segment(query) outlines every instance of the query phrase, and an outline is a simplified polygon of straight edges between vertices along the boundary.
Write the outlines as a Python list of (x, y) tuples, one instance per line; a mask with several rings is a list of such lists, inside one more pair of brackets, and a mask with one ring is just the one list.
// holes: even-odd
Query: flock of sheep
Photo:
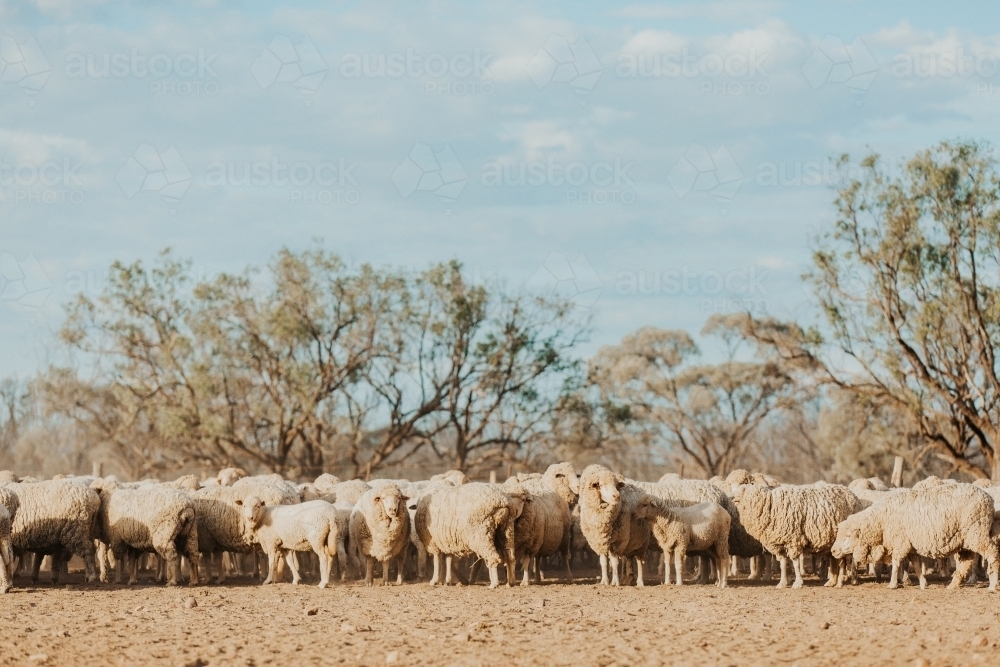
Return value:
[[(590, 465), (579, 476), (571, 463), (558, 463), (541, 474), (519, 474), (501, 484), (472, 482), (456, 470), (424, 480), (342, 480), (325, 473), (311, 483), (294, 484), (277, 475), (248, 476), (240, 469), (228, 468), (204, 482), (191, 475), (169, 482), (148, 481), (123, 483), (112, 477), (62, 476), (42, 482), (0, 470), (0, 593), (10, 590), (16, 569), (27, 568), (35, 584), (43, 558), (49, 556), (54, 584), (73, 554), (83, 559), (87, 582), (107, 582), (111, 566), (117, 583), (136, 583), (141, 559), (154, 554), (158, 580), (177, 585), (185, 563), (189, 584), (207, 583), (214, 567), (218, 584), (232, 571), (264, 577), (264, 584), (283, 579), (285, 564), (298, 584), (302, 567), (318, 573), (320, 589), (336, 574), (343, 581), (353, 572), (371, 586), (377, 566), (387, 584), (394, 565), (397, 584), (407, 575), (425, 581), (428, 554), (433, 560), (430, 584), (477, 581), (484, 564), (492, 587), (500, 586), (502, 565), (507, 586), (516, 581), (516, 565), (522, 568), (521, 585), (540, 580), (546, 560), (559, 555), (568, 582), (572, 559), (598, 555), (602, 584), (634, 583), (642, 587), (647, 557), (661, 551), (664, 582), (682, 584), (687, 557), (696, 558), (699, 580), (726, 587), (728, 576), (748, 566), (750, 580), (767, 577), (775, 558), (780, 567), (779, 588), (789, 585), (787, 562), (794, 566), (793, 588), (802, 586), (808, 553), (817, 573), (829, 567), (827, 586), (840, 586), (862, 566), (880, 576), (883, 565), (891, 565), (890, 589), (907, 580), (911, 566), (924, 588), (927, 572), (954, 569), (949, 587), (957, 587), (983, 568), (994, 591), (1000, 562), (1000, 489), (983, 482), (968, 484), (931, 477), (909, 488), (889, 488), (876, 478), (855, 480), (848, 486), (832, 484), (786, 485), (766, 475), (737, 470), (724, 479), (694, 480), (668, 474), (655, 483), (630, 480), (601, 465)], [(471, 569), (457, 567), (456, 558), (471, 562)]]

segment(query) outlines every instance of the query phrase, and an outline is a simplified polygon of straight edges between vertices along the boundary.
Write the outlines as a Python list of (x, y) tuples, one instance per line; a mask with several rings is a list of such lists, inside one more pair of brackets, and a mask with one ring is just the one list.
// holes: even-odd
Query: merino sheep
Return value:
[[(46, 481), (42, 482), (7, 484), (4, 488), (15, 496), (19, 507), (12, 518), (11, 539), (15, 555), (19, 557), (30, 552), (37, 554), (36, 564), (40, 564), (41, 555), (53, 555), (52, 582), (58, 584), (62, 560), (65, 554), (70, 553), (79, 556), (84, 562), (87, 583), (96, 582), (95, 555), (96, 519), (102, 502), (96, 492), (79, 484), (66, 481)], [(37, 583), (38, 571), (36, 566), (32, 573), (32, 583)]]
[(216, 478), (217, 483), (222, 486), (232, 486), (239, 480), (246, 477), (247, 475), (246, 471), (241, 468), (236, 468), (230, 467), (219, 471)]
[(179, 566), (179, 551), (187, 556), (191, 570), (190, 585), (197, 585), (199, 581), (198, 569), (199, 559), (198, 535), (194, 502), (189, 496), (179, 490), (156, 486), (139, 489), (124, 488), (119, 483), (97, 480), (92, 485), (100, 496), (99, 524), (101, 540), (107, 544), (117, 560), (116, 583), (121, 583), (122, 571), (130, 566), (128, 584), (133, 586), (137, 582), (138, 554), (145, 552), (154, 552), (164, 560), (167, 568), (167, 585), (176, 585)]
[[(648, 524), (632, 515), (643, 492), (637, 487), (626, 483), (624, 477), (603, 466), (595, 464), (587, 467), (581, 475), (579, 484), (581, 515), (581, 529), (591, 548), (599, 555), (602, 573), (601, 585), (620, 586), (619, 567), (620, 560), (637, 554), (637, 585), (643, 585), (642, 568), (646, 548), (650, 536)], [(611, 569), (611, 577), (609, 582), (608, 571), (609, 564)]]
[(253, 551), (254, 542), (245, 523), (238, 502), (252, 494), (247, 490), (236, 489), (226, 486), (213, 486), (200, 489), (190, 494), (195, 508), (199, 552), (209, 557), (203, 568), (206, 581), (211, 580), (212, 566), (217, 563), (218, 575), (216, 581), (220, 584), (225, 583), (226, 575), (222, 560), (223, 553), (249, 553)]
[(713, 502), (700, 503), (692, 506), (670, 508), (666, 501), (646, 493), (640, 500), (635, 511), (635, 517), (648, 520), (653, 535), (663, 552), (666, 568), (664, 583), (670, 583), (670, 564), (672, 555), (675, 568), (677, 585), (683, 585), (683, 565), (687, 552), (709, 552), (715, 559), (718, 572), (718, 586), (725, 589), (727, 581), (728, 546), (731, 517), (725, 509)]
[(410, 521), (406, 503), (407, 499), (395, 484), (389, 483), (372, 489), (363, 494), (355, 505), (350, 518), (349, 530), (351, 542), (365, 559), (365, 586), (371, 586), (373, 582), (373, 569), (375, 560), (381, 562), (383, 571), (383, 585), (388, 585), (390, 561), (397, 560), (397, 585), (403, 583), (403, 558), (409, 541)]
[(352, 504), (356, 504), (360, 497), (370, 489), (369, 485), (363, 481), (355, 479), (342, 482), (332, 485), (331, 489), (324, 492), (333, 494), (336, 501), (350, 502)]
[[(836, 558), (851, 554), (856, 564), (862, 565), (890, 560), (892, 567), (888, 588), (897, 588), (899, 566), (913, 552), (924, 558), (943, 558), (957, 554), (959, 562), (948, 588), (958, 588), (969, 572), (976, 553), (986, 561), (991, 591), (996, 591), (1000, 556), (993, 528), (995, 517), (993, 499), (980, 489), (968, 484), (932, 484), (888, 494), (882, 501), (840, 522), (832, 552)], [(926, 587), (925, 577), (921, 567), (920, 588)]]
[[(579, 492), (579, 480), (572, 464), (564, 462), (550, 465), (544, 474), (535, 478), (525, 479), (518, 478), (532, 496), (532, 513), (535, 518), (533, 530), (536, 534), (532, 539), (532, 549), (530, 554), (534, 563), (534, 576), (536, 583), (541, 581), (541, 570), (538, 560), (558, 553), (562, 554), (566, 569), (566, 581), (572, 581), (572, 574), (569, 561), (569, 553), (571, 545), (571, 531), (573, 522), (570, 512), (570, 506), (574, 503)], [(526, 567), (522, 584), (527, 585), (529, 581), (528, 569)], [(517, 540), (521, 541), (519, 518)]]
[(515, 522), (522, 510), (524, 498), (504, 492), (499, 486), (482, 483), (468, 483), (450, 488), (443, 488), (422, 497), (416, 510), (415, 523), (420, 539), (434, 559), (434, 573), (430, 582), (432, 586), (439, 584), (441, 555), (445, 555), (446, 571), (444, 581), (446, 585), (451, 583), (451, 562), (453, 557), (475, 555), (484, 560), (490, 572), (490, 589), (499, 586), (498, 567), (502, 561), (507, 565), (507, 586), (511, 585), (514, 576)]
[(275, 583), (277, 576), (277, 563), (283, 554), (293, 574), (293, 585), (299, 583), (300, 577), (295, 556), (292, 552), (311, 551), (318, 555), (320, 567), (320, 589), (328, 586), (333, 559), (338, 549), (338, 528), (337, 511), (329, 502), (319, 500), (293, 505), (265, 506), (261, 500), (253, 495), (241, 500), (236, 501), (254, 538), (268, 556), (268, 575), (263, 584)]
[[(792, 559), (795, 573), (794, 589), (803, 586), (804, 553), (828, 553), (836, 540), (838, 524), (860, 509), (860, 501), (844, 486), (825, 484), (821, 486), (795, 486), (787, 485), (776, 488), (742, 484), (734, 489), (733, 500), (739, 510), (740, 518), (748, 533), (761, 542), (766, 550), (780, 559), (781, 577), (778, 588), (787, 587), (787, 559)], [(830, 576), (826, 585), (842, 586), (845, 564), (841, 561), (839, 574), (834, 579), (832, 563)]]

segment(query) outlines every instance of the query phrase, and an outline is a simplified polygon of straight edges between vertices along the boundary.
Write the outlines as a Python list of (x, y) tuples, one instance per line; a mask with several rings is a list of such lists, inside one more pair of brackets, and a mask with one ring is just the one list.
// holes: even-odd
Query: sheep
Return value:
[(200, 482), (195, 475), (185, 475), (173, 481), (160, 483), (159, 486), (167, 488), (172, 488), (181, 490), (194, 491), (198, 490), (201, 486)]
[[(852, 514), (860, 510), (860, 502), (846, 487), (825, 484), (819, 487), (786, 485), (776, 488), (742, 484), (734, 489), (733, 500), (739, 511), (741, 521), (749, 534), (761, 542), (765, 549), (780, 559), (781, 577), (777, 588), (787, 587), (787, 559), (792, 559), (795, 573), (794, 589), (803, 586), (804, 553), (828, 553), (836, 538), (838, 524)], [(834, 580), (832, 562), (828, 586), (842, 586), (846, 564), (839, 562), (840, 572)]]
[[(530, 552), (535, 565), (534, 576), (537, 583), (541, 578), (539, 559), (558, 553), (562, 554), (566, 569), (566, 581), (573, 581), (569, 562), (570, 538), (573, 520), (570, 514), (570, 505), (574, 503), (579, 492), (578, 478), (572, 464), (564, 462), (550, 465), (544, 474), (537, 477), (522, 479), (522, 474), (517, 477), (532, 496), (532, 513), (537, 520), (535, 530), (539, 535), (535, 536), (532, 541), (538, 544)], [(522, 585), (528, 585), (530, 577), (526, 567)], [(517, 540), (521, 541), (519, 518)]]
[[(924, 558), (944, 558), (957, 553), (959, 562), (948, 588), (958, 588), (971, 568), (974, 558), (970, 552), (980, 555), (987, 563), (991, 591), (996, 591), (1000, 556), (993, 528), (995, 517), (993, 499), (980, 489), (968, 484), (931, 484), (889, 494), (881, 501), (840, 523), (832, 550), (835, 557), (852, 555), (856, 564), (880, 563), (889, 558), (892, 565), (889, 588), (897, 588), (899, 565), (913, 552)], [(927, 586), (924, 573), (921, 567), (920, 588)]]
[(11, 515), (6, 506), (0, 503), (0, 594), (6, 594), (12, 587), (14, 559), (14, 555), (13, 546), (11, 540), (11, 534), (12, 520)]
[(407, 499), (395, 484), (389, 483), (372, 489), (363, 494), (355, 505), (350, 518), (349, 530), (351, 542), (365, 559), (365, 586), (371, 586), (373, 582), (373, 567), (376, 560), (381, 562), (383, 571), (383, 585), (388, 585), (390, 560), (397, 560), (397, 586), (403, 582), (403, 557), (409, 541), (410, 520), (406, 505)]
[(455, 486), (459, 486), (469, 482), (468, 478), (465, 473), (459, 470), (449, 470), (447, 472), (431, 476), (429, 481), (433, 482), (438, 481), (443, 481)]
[[(654, 495), (667, 502), (668, 506), (681, 507), (706, 502), (714, 502), (727, 510), (731, 518), (728, 550), (731, 556), (754, 558), (764, 555), (764, 549), (760, 542), (747, 532), (741, 522), (739, 509), (719, 484), (710, 481), (683, 479), (676, 477), (670, 479), (665, 474), (658, 483), (638, 482), (628, 481), (648, 493)], [(752, 480), (752, 474), (737, 470), (730, 474), (723, 484), (730, 485), (731, 481)], [(759, 575), (759, 571), (752, 562), (750, 579), (756, 579)]]
[(326, 494), (333, 493), (333, 487), (341, 481), (340, 479), (333, 475), (328, 473), (323, 473), (316, 478), (313, 483), (320, 493)]
[(452, 484), (441, 480), (422, 484), (414, 483), (410, 485), (407, 507), (411, 522), (410, 541), (417, 553), (417, 576), (422, 581), (426, 575), (426, 567), (427, 551), (416, 528), (416, 511), (421, 498), (443, 488), (453, 488)]
[(222, 486), (233, 486), (235, 482), (247, 476), (246, 471), (241, 468), (228, 467), (219, 471), (216, 478), (217, 483)]
[(286, 554), (286, 560), (292, 572), (294, 585), (299, 584), (300, 578), (294, 554), (289, 552), (312, 551), (319, 557), (321, 579), (318, 587), (322, 589), (328, 587), (333, 558), (338, 550), (338, 530), (337, 511), (329, 502), (317, 500), (290, 506), (286, 505), (265, 506), (261, 500), (253, 495), (242, 500), (236, 501), (253, 538), (263, 549), (268, 556), (268, 575), (263, 584), (274, 583), (277, 578), (277, 563), (282, 554)]
[(451, 560), (456, 556), (475, 555), (484, 560), (489, 569), (491, 590), (499, 585), (498, 568), (501, 561), (507, 565), (507, 584), (509, 588), (514, 577), (514, 525), (523, 508), (524, 496), (506, 493), (497, 486), (483, 483), (467, 483), (459, 486), (440, 489), (421, 498), (415, 514), (415, 522), (421, 541), (434, 559), (434, 573), (430, 582), (431, 587), (440, 582), (440, 557), (444, 554), (446, 563), (445, 585), (451, 584)]
[[(198, 490), (190, 494), (195, 508), (199, 552), (208, 557), (203, 567), (206, 581), (210, 581), (212, 565), (218, 562), (218, 570), (217, 583), (224, 584), (226, 580), (226, 572), (222, 560), (223, 553), (250, 553), (253, 549), (254, 543), (243, 520), (241, 511), (237, 502), (250, 495), (251, 491), (236, 489), (226, 486), (210, 486)], [(268, 498), (275, 504), (279, 504), (282, 496), (275, 492), (276, 497)]]
[(349, 480), (332, 485), (329, 491), (324, 491), (333, 495), (337, 501), (344, 501), (352, 504), (356, 504), (359, 498), (371, 488), (362, 480)]
[(718, 586), (725, 589), (727, 581), (728, 546), (731, 518), (726, 510), (714, 502), (701, 503), (681, 508), (670, 508), (666, 502), (650, 494), (644, 494), (639, 502), (634, 515), (649, 522), (652, 533), (663, 552), (666, 568), (664, 583), (670, 583), (669, 563), (673, 554), (677, 585), (682, 585), (684, 560), (688, 552), (701, 551), (709, 552), (715, 558), (718, 574)]
[(176, 585), (179, 566), (179, 550), (187, 556), (191, 570), (189, 585), (199, 584), (198, 566), (199, 562), (198, 535), (194, 502), (189, 496), (178, 490), (157, 486), (140, 489), (126, 488), (114, 481), (96, 480), (91, 486), (100, 494), (99, 523), (100, 539), (106, 543), (118, 562), (116, 569), (116, 583), (121, 583), (122, 571), (130, 567), (128, 585), (137, 583), (138, 553), (153, 552), (165, 561), (167, 569), (167, 585)]
[[(581, 529), (591, 548), (599, 555), (601, 567), (601, 585), (620, 586), (619, 567), (620, 558), (635, 555), (641, 549), (644, 554), (649, 538), (649, 527), (643, 520), (633, 518), (634, 509), (643, 492), (637, 487), (626, 483), (624, 477), (600, 465), (595, 464), (587, 467), (581, 475), (579, 484), (581, 515)], [(642, 570), (642, 559), (640, 558), (637, 570), (637, 585), (643, 585)], [(610, 582), (608, 576), (609, 563), (612, 571)]]
[[(52, 584), (58, 584), (62, 558), (68, 553), (79, 556), (84, 563), (86, 583), (97, 581), (95, 562), (95, 523), (101, 504), (100, 498), (96, 492), (79, 484), (65, 481), (30, 482), (12, 483), (3, 487), (17, 499), (18, 507), (12, 518), (11, 540), (15, 555), (19, 557), (28, 552), (37, 554), (36, 564), (40, 566), (41, 555), (53, 555)], [(38, 572), (37, 566), (32, 571), (31, 582), (37, 584)]]

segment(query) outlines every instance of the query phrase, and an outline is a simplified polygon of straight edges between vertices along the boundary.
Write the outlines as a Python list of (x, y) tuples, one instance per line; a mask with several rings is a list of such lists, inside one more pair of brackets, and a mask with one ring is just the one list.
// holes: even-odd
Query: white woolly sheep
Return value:
[(20, 557), (30, 552), (37, 554), (36, 565), (32, 572), (31, 583), (37, 583), (41, 555), (53, 556), (52, 583), (59, 583), (62, 559), (67, 552), (78, 556), (83, 560), (88, 584), (97, 580), (95, 557), (96, 520), (101, 502), (96, 492), (79, 484), (65, 481), (46, 481), (42, 482), (6, 484), (5, 488), (16, 496), (18, 507), (12, 519), (11, 538), (15, 556)]
[[(620, 560), (635, 555), (641, 549), (644, 554), (650, 536), (648, 524), (632, 515), (643, 492), (637, 487), (626, 483), (624, 477), (603, 466), (595, 464), (587, 467), (582, 473), (579, 481), (581, 517), (581, 529), (591, 548), (599, 555), (602, 573), (601, 585), (620, 586), (619, 567)], [(637, 585), (643, 585), (642, 566), (644, 559), (640, 556), (637, 568)], [(611, 569), (611, 577), (609, 582), (608, 572), (609, 564)]]
[(365, 559), (365, 586), (371, 586), (373, 582), (373, 570), (375, 561), (382, 563), (383, 585), (388, 585), (390, 561), (397, 560), (397, 584), (403, 584), (403, 558), (409, 542), (410, 520), (406, 505), (406, 498), (395, 484), (387, 483), (368, 491), (360, 497), (351, 514), (349, 527), (351, 543)]
[[(957, 554), (959, 562), (948, 588), (958, 588), (974, 562), (974, 553), (986, 560), (991, 591), (996, 590), (1000, 557), (994, 531), (994, 500), (980, 489), (968, 484), (934, 484), (889, 494), (881, 501), (853, 516), (846, 518), (838, 527), (838, 534), (832, 550), (835, 557), (852, 555), (856, 564), (862, 565), (890, 560), (892, 567), (888, 588), (897, 588), (899, 566), (913, 552), (924, 558), (944, 558)], [(922, 567), (920, 577), (920, 588), (927, 586)]]
[(443, 481), (455, 486), (459, 486), (469, 482), (468, 478), (465, 473), (459, 470), (449, 470), (447, 472), (431, 476), (429, 481), (433, 482), (438, 481)]
[[(761, 542), (765, 549), (780, 559), (781, 575), (778, 588), (787, 586), (787, 560), (792, 558), (795, 574), (794, 589), (803, 586), (804, 553), (827, 553), (836, 540), (838, 524), (860, 509), (859, 501), (846, 487), (825, 484), (821, 486), (797, 486), (785, 485), (777, 488), (743, 485), (734, 488), (733, 500), (739, 511), (741, 521), (748, 533)], [(842, 586), (846, 565), (840, 561), (838, 575), (833, 577), (833, 562), (827, 586)]]
[(446, 585), (451, 583), (451, 558), (474, 555), (484, 560), (490, 574), (490, 589), (499, 586), (498, 567), (502, 561), (507, 565), (507, 586), (511, 585), (514, 575), (514, 538), (515, 522), (523, 508), (523, 497), (511, 496), (496, 485), (481, 483), (468, 483), (450, 488), (443, 488), (422, 497), (416, 510), (415, 523), (421, 540), (434, 560), (434, 573), (430, 582), (432, 586), (439, 584), (441, 555), (445, 555), (446, 571), (444, 581)]
[(198, 535), (194, 502), (189, 496), (179, 490), (156, 486), (139, 489), (124, 488), (119, 483), (97, 480), (92, 484), (100, 496), (99, 524), (102, 541), (106, 543), (118, 562), (116, 569), (116, 583), (121, 583), (122, 569), (129, 569), (129, 586), (137, 582), (138, 554), (153, 552), (165, 561), (168, 585), (176, 585), (179, 566), (179, 551), (187, 556), (191, 570), (190, 585), (199, 584), (198, 566), (199, 562)]
[[(579, 481), (572, 464), (564, 462), (550, 465), (544, 474), (534, 478), (522, 479), (521, 474), (517, 477), (532, 496), (532, 512), (535, 518), (533, 530), (537, 533), (531, 540), (532, 544), (531, 555), (534, 566), (534, 576), (536, 583), (541, 581), (541, 569), (538, 560), (561, 552), (566, 568), (566, 581), (572, 581), (569, 557), (573, 520), (570, 513), (570, 506), (574, 503), (579, 492)], [(525, 568), (522, 584), (527, 585), (529, 581), (528, 568)], [(517, 541), (522, 540), (521, 536), (517, 533)], [(518, 532), (522, 520), (518, 519)]]
[(216, 477), (216, 480), (220, 486), (233, 486), (235, 482), (243, 478), (247, 477), (247, 472), (241, 468), (230, 467), (220, 470)]
[(683, 585), (683, 566), (686, 555), (691, 552), (707, 552), (715, 559), (718, 575), (718, 587), (726, 588), (729, 553), (728, 547), (731, 518), (726, 510), (714, 502), (701, 503), (685, 507), (669, 507), (667, 502), (650, 494), (645, 494), (640, 500), (635, 511), (635, 516), (648, 522), (653, 535), (664, 554), (665, 572), (664, 583), (670, 583), (670, 564), (672, 556), (676, 575), (676, 585)]
[(237, 502), (254, 538), (268, 556), (268, 575), (263, 584), (276, 582), (278, 561), (284, 554), (293, 576), (293, 584), (299, 584), (300, 577), (294, 552), (311, 551), (319, 558), (321, 580), (318, 588), (328, 587), (333, 558), (338, 554), (338, 530), (337, 511), (329, 502), (319, 500), (293, 505), (265, 506), (261, 500), (253, 495)]
[(323, 492), (333, 494), (336, 501), (349, 502), (352, 504), (356, 504), (359, 498), (371, 488), (364, 481), (355, 479), (337, 483), (333, 485), (329, 490)]

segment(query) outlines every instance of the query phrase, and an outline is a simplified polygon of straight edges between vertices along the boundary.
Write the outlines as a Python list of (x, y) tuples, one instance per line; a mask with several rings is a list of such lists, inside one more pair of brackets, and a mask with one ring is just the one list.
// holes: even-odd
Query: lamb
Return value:
[[(973, 553), (981, 556), (987, 564), (991, 591), (996, 591), (1000, 558), (997, 543), (992, 530), (995, 517), (993, 499), (980, 489), (968, 484), (937, 484), (891, 493), (881, 501), (840, 523), (832, 550), (835, 557), (853, 555), (856, 564), (862, 565), (890, 560), (892, 565), (889, 588), (898, 587), (899, 565), (913, 552), (924, 558), (944, 558), (957, 553), (959, 562), (948, 588), (958, 588), (974, 562)], [(926, 587), (925, 576), (920, 572), (920, 588)]]
[[(792, 559), (795, 573), (794, 589), (803, 586), (804, 553), (828, 553), (836, 540), (838, 524), (860, 509), (860, 502), (846, 487), (825, 484), (821, 486), (796, 486), (786, 485), (776, 488), (742, 485), (734, 489), (733, 501), (739, 510), (741, 521), (749, 534), (761, 542), (765, 549), (780, 559), (781, 577), (777, 588), (787, 587), (787, 559)], [(839, 562), (840, 572), (834, 580), (832, 562), (830, 577), (826, 585), (842, 586), (846, 564)]]
[(672, 554), (675, 567), (677, 585), (683, 585), (683, 565), (687, 553), (697, 551), (709, 552), (715, 559), (718, 573), (718, 586), (725, 589), (727, 581), (728, 546), (731, 518), (727, 511), (713, 501), (680, 508), (670, 508), (666, 502), (650, 494), (646, 494), (640, 499), (634, 514), (638, 518), (648, 520), (653, 535), (663, 552), (666, 568), (664, 583), (670, 583), (670, 564)]
[[(637, 482), (630, 482), (644, 491), (665, 500), (670, 507), (682, 507), (705, 502), (714, 502), (727, 510), (731, 518), (730, 532), (728, 550), (731, 555), (748, 558), (764, 555), (764, 549), (760, 542), (747, 532), (741, 521), (739, 508), (733, 503), (730, 497), (720, 486), (709, 481), (676, 478), (665, 482), (666, 474), (659, 483)], [(725, 482), (730, 484), (728, 480), (753, 479), (746, 471), (734, 471)], [(756, 572), (752, 572), (751, 578), (755, 578)], [(739, 473), (745, 473), (745, 478)]]
[[(533, 515), (537, 518), (535, 532), (540, 533), (532, 538), (533, 546), (531, 553), (534, 563), (534, 577), (536, 582), (540, 581), (541, 575), (538, 559), (561, 553), (566, 567), (566, 581), (573, 581), (569, 561), (569, 553), (571, 542), (571, 530), (573, 522), (570, 512), (570, 506), (574, 503), (579, 492), (579, 482), (573, 464), (565, 463), (551, 464), (544, 474), (536, 478), (524, 479), (518, 478), (531, 495)], [(528, 568), (525, 569), (522, 585), (528, 585), (529, 579)], [(516, 539), (521, 540), (520, 527)]]
[(376, 560), (382, 563), (383, 585), (388, 585), (390, 561), (397, 560), (397, 586), (403, 582), (403, 558), (409, 541), (410, 521), (406, 505), (407, 499), (395, 484), (389, 483), (369, 490), (360, 497), (351, 514), (349, 527), (351, 543), (366, 559), (365, 586), (371, 586), (373, 582), (373, 568)]
[[(621, 558), (644, 552), (649, 539), (648, 524), (632, 515), (643, 492), (637, 486), (626, 484), (624, 477), (603, 466), (594, 464), (584, 470), (579, 481), (581, 517), (581, 529), (591, 548), (599, 555), (602, 573), (601, 585), (609, 585), (608, 570), (609, 563), (612, 570), (610, 584), (614, 586), (620, 585), (618, 566)], [(637, 569), (637, 585), (643, 585), (642, 572), (642, 560), (640, 556)]]
[[(19, 557), (28, 552), (39, 554), (36, 563), (40, 565), (41, 555), (53, 555), (52, 582), (57, 585), (61, 569), (61, 560), (67, 552), (79, 556), (83, 561), (86, 573), (86, 581), (90, 583), (98, 580), (95, 565), (95, 523), (101, 504), (100, 498), (96, 492), (79, 484), (65, 481), (46, 481), (30, 483), (15, 483), (0, 487), (13, 494), (18, 506), (12, 518), (11, 540), (15, 556)], [(32, 583), (37, 583), (38, 573), (37, 566), (32, 573)]]
[(507, 586), (511, 585), (514, 575), (514, 525), (523, 508), (524, 497), (504, 492), (499, 486), (482, 483), (468, 483), (450, 488), (443, 488), (422, 497), (416, 510), (415, 523), (421, 541), (434, 559), (434, 573), (429, 585), (437, 585), (440, 580), (440, 556), (445, 555), (446, 571), (444, 584), (451, 584), (451, 558), (471, 555), (475, 555), (484, 560), (489, 569), (491, 590), (499, 585), (498, 568), (502, 561), (507, 565)]
[(250, 496), (245, 499), (236, 501), (255, 541), (261, 546), (268, 557), (269, 568), (267, 577), (263, 583), (268, 584), (276, 581), (278, 560), (284, 554), (293, 576), (293, 585), (299, 584), (300, 579), (295, 556), (288, 552), (311, 551), (318, 555), (320, 567), (320, 589), (328, 587), (333, 558), (338, 551), (338, 528), (337, 511), (329, 502), (317, 500), (290, 506), (284, 505), (266, 506), (258, 497)]
[(134, 585), (137, 580), (138, 554), (144, 552), (154, 552), (166, 562), (168, 585), (176, 585), (180, 550), (187, 556), (191, 569), (190, 586), (199, 584), (198, 568), (199, 555), (194, 503), (186, 494), (178, 490), (157, 486), (140, 489), (126, 488), (114, 481), (96, 480), (91, 486), (100, 494), (99, 527), (101, 540), (106, 543), (117, 560), (116, 583), (121, 583), (122, 571), (130, 566), (128, 585)]

